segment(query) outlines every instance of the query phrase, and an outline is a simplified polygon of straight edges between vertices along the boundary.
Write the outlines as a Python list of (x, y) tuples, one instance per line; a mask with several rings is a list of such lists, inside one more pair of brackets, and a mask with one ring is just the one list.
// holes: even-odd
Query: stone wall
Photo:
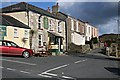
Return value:
[(88, 44), (84, 45), (82, 45), (82, 53), (86, 53), (90, 51), (91, 49), (90, 50), (90, 45)]
[(108, 47), (108, 51), (106, 48), (106, 54), (109, 56), (120, 57), (120, 45), (116, 43), (112, 43), (110, 47)]
[(90, 51), (90, 45), (89, 44), (85, 45), (76, 45), (72, 43), (70, 44), (69, 45), (69, 51), (67, 52), (72, 53), (85, 53), (89, 51)]
[[(91, 49), (89, 44), (83, 45), (76, 45), (72, 43), (70, 44), (69, 45), (69, 51), (67, 52), (72, 53), (86, 53), (92, 50), (92, 49)], [(103, 47), (102, 44), (93, 44), (93, 49), (94, 49), (98, 48)]]

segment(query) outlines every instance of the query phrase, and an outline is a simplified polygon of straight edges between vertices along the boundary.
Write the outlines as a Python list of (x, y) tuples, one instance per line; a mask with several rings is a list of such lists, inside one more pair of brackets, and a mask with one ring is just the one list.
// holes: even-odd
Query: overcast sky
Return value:
[[(54, 2), (58, 2), (60, 6), (60, 11), (70, 15), (78, 19), (80, 19), (86, 22), (90, 22), (88, 23), (96, 27), (98, 27), (99, 31), (99, 35), (104, 34), (114, 33), (118, 33), (118, 22), (117, 24), (118, 16), (118, 0), (88, 0), (90, 1), (86, 0), (56, 0), (58, 1), (54, 0), (49, 0), (46, 2), (44, 2), (45, 0), (44, 1), (40, 0), (35, 2), (32, 0), (29, 2), (28, 0), (29, 3), (44, 9), (48, 9), (47, 8), (49, 5), (50, 7), (56, 3)], [(9, 1), (13, 2), (10, 0), (9, 0)], [(13, 4), (12, 2), (11, 4)], [(14, 0), (13, 1), (14, 3)]]
[(81, 19), (81, 20), (89, 22), (90, 24), (94, 26), (99, 28), (99, 35), (103, 34), (112, 33), (118, 33), (118, 25), (117, 21), (118, 17), (118, 3), (116, 2), (66, 2), (62, 3), (64, 2), (59, 2), (60, 7), (60, 11), (61, 11), (75, 17), (76, 18)]

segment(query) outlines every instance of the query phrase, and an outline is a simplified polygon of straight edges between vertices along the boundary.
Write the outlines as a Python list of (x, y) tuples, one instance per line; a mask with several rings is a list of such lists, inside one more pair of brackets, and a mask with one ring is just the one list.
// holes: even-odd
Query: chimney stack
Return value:
[(50, 7), (48, 7), (47, 11), (50, 12)]
[(58, 11), (59, 13), (59, 4), (57, 2), (56, 5), (52, 6), (52, 13), (56, 15), (57, 13)]

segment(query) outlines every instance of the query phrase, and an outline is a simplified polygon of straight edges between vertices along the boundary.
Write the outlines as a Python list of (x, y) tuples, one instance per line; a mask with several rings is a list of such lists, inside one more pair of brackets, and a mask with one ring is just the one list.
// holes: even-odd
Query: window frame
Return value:
[(14, 28), (14, 38), (18, 38), (18, 29)]

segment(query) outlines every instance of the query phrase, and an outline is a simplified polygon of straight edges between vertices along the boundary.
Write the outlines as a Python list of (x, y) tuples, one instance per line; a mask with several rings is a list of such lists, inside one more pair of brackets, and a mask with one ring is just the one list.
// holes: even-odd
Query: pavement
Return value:
[(108, 57), (101, 53), (101, 50), (103, 49), (96, 49), (86, 54), (68, 55), (61, 56), (57, 56), (41, 57), (31, 57), (27, 59), (19, 57), (20, 56), (14, 57), (16, 56), (4, 56), (0, 57), (0, 62), (3, 64), (0, 64), (0, 68), (2, 71), (2, 78), (15, 78), (13, 79), (23, 78), (21, 79), (25, 78), (30, 79), (28, 78), (43, 79), (52, 79), (67, 80), (72, 79), (70, 80), (75, 80), (79, 78), (120, 78), (120, 64), (119, 60), (113, 59), (108, 58)]

